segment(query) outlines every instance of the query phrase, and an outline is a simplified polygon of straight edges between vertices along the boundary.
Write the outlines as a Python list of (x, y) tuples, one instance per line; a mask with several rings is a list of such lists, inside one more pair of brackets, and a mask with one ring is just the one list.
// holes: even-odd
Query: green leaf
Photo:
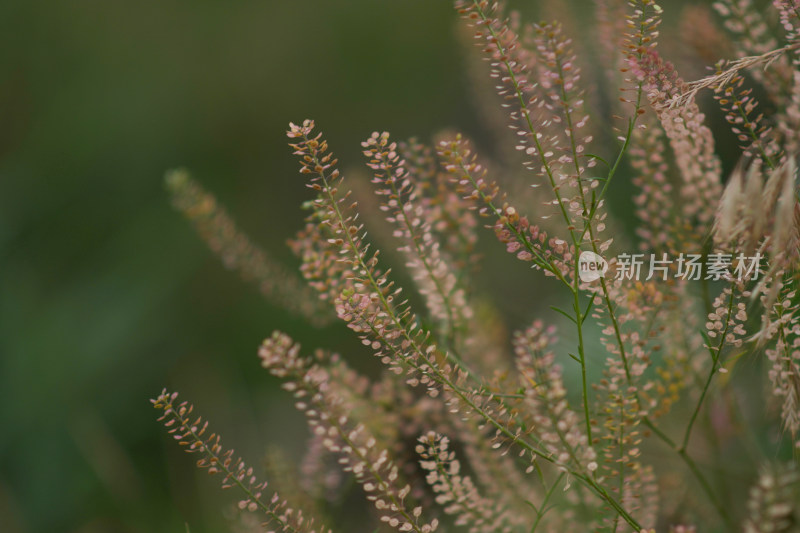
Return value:
[(525, 503), (526, 504), (534, 510), (537, 515), (537, 516), (541, 516), (541, 513), (535, 504), (530, 501), (526, 500)]
[(603, 158), (595, 154), (589, 153), (587, 153), (586, 156), (598, 160), (610, 168), (611, 165)]
[(561, 314), (571, 321), (573, 323), (577, 325), (576, 319), (565, 311), (555, 306), (550, 306), (551, 309)]
[(582, 326), (592, 309), (594, 304), (594, 296), (589, 297), (589, 303), (585, 311), (582, 316), (581, 321), (581, 326)]

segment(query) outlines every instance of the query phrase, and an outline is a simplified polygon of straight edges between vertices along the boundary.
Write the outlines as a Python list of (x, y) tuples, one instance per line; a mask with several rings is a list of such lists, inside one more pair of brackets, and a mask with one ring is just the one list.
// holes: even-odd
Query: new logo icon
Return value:
[(591, 282), (604, 277), (608, 269), (608, 263), (602, 256), (590, 251), (584, 251), (580, 254), (578, 263), (579, 277), (583, 282)]

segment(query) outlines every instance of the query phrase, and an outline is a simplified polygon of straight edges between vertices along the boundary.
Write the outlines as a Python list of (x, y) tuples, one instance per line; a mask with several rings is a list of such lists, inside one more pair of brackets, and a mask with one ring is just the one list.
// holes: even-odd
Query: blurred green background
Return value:
[(165, 386), (179, 389), (224, 433), (226, 443), (257, 463), (267, 442), (295, 444), (303, 438), (305, 426), (257, 363), (256, 348), (273, 329), (283, 329), (313, 346), (338, 343), (340, 328), (308, 335), (307, 326), (266, 303), (255, 289), (225, 270), (183, 218), (172, 210), (161, 182), (166, 169), (184, 165), (227, 206), (247, 232), (281, 258), (292, 261), (283, 243), (303, 223), (299, 203), (309, 197), (283, 135), (289, 122), (315, 117), (345, 166), (364, 164), (358, 143), (376, 129), (388, 129), (400, 138), (415, 134), (427, 137), (443, 126), (470, 126), (461, 53), (454, 31), (457, 19), (449, 2), (412, 1), (270, 2), (165, 1), (136, 3), (115, 1), (36, 2), (0, 1), (0, 324), (0, 530), (6, 532), (183, 532), (187, 521), (195, 532), (224, 530), (220, 510), (231, 496), (219, 494), (217, 480), (197, 480), (192, 461), (166, 440), (148, 401)]
[[(364, 165), (358, 143), (375, 130), (390, 130), (396, 139), (417, 135), (426, 139), (444, 127), (454, 127), (480, 139), (484, 134), (472, 105), (464, 51), (455, 33), (458, 21), (449, 1), (350, 0), (327, 2), (167, 0), (135, 3), (110, 0), (55, 2), (8, 0), (0, 2), (0, 308), (0, 532), (158, 532), (227, 530), (220, 510), (231, 497), (219, 493), (217, 480), (199, 479), (192, 460), (167, 441), (148, 401), (165, 386), (182, 391), (225, 437), (225, 443), (257, 464), (267, 442), (282, 445), (298, 454), (305, 426), (271, 379), (259, 367), (255, 349), (274, 328), (287, 331), (308, 346), (353, 347), (341, 326), (316, 332), (262, 300), (256, 289), (226, 270), (171, 205), (162, 184), (165, 170), (183, 165), (231, 211), (244, 230), (289, 265), (293, 262), (283, 242), (303, 223), (299, 205), (308, 195), (284, 136), (288, 122), (314, 117), (346, 169)], [(489, 276), (513, 328), (527, 323), (542, 296), (536, 286), (515, 283), (527, 268), (501, 254)], [(517, 275), (497, 274), (508, 267)]]

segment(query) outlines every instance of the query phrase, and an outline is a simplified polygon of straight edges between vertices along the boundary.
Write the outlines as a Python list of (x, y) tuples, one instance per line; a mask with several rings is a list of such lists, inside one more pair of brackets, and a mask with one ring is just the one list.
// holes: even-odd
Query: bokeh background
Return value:
[(304, 425), (257, 362), (256, 348), (273, 329), (286, 330), (311, 347), (339, 343), (339, 328), (316, 333), (263, 300), (255, 289), (224, 269), (182, 217), (172, 210), (162, 182), (165, 170), (183, 165), (224, 203), (251, 237), (291, 264), (284, 242), (303, 222), (299, 204), (309, 196), (285, 141), (288, 122), (314, 117), (346, 165), (363, 165), (358, 143), (376, 129), (387, 129), (399, 137), (428, 136), (444, 125), (463, 126), (470, 123), (461, 54), (454, 32), (457, 19), (449, 3), (424, 1), (263, 2), (167, 1), (134, 3), (117, 1), (36, 2), (0, 1), (0, 301), (0, 532), (160, 532), (225, 530), (220, 511), (231, 496), (218, 491), (218, 481), (197, 476), (192, 461), (166, 440), (148, 400), (166, 386), (179, 389), (225, 434), (225, 442), (258, 464), (266, 442), (295, 446), (304, 439)]
[[(474, 108), (464, 49), (457, 35), (458, 18), (447, 0), (346, 0), (334, 2), (163, 0), (159, 2), (7, 0), (0, 2), (0, 288), (0, 532), (159, 532), (227, 530), (220, 510), (231, 500), (164, 436), (148, 400), (166, 386), (180, 390), (224, 435), (226, 443), (257, 464), (268, 443), (283, 446), (291, 458), (305, 436), (304, 424), (274, 382), (259, 367), (255, 349), (274, 328), (289, 332), (309, 347), (326, 346), (342, 349), (355, 345), (339, 326), (316, 331), (264, 301), (256, 290), (225, 269), (171, 205), (162, 185), (165, 170), (184, 166), (233, 213), (243, 229), (287, 264), (295, 264), (283, 243), (303, 222), (299, 205), (308, 195), (283, 135), (288, 122), (314, 117), (346, 169), (364, 164), (358, 143), (375, 130), (390, 130), (397, 139), (415, 135), (427, 140), (443, 127), (459, 128), (480, 141), (485, 135)], [(527, 323), (546, 298), (541, 289), (520, 279), (528, 274), (524, 266), (502, 256), (488, 267), (491, 290), (503, 305), (510, 327)], [(575, 24), (592, 14), (575, 1)], [(617, 194), (626, 205), (626, 177), (622, 176)]]

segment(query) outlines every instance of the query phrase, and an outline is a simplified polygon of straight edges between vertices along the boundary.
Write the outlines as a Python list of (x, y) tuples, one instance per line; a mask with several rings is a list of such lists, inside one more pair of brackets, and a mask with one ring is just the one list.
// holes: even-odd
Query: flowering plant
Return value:
[[(584, 63), (562, 23), (524, 24), (501, 4), (482, 0), (458, 0), (455, 5), (485, 59), (511, 134), (501, 136), (505, 156), (501, 163), (484, 162), (464, 135), (445, 134), (433, 144), (393, 140), (388, 133), (374, 133), (361, 144), (381, 211), (425, 308), (412, 305), (366, 232), (372, 218), (355, 199), (364, 189), (343, 176), (327, 142), (311, 119), (290, 126), (287, 135), (312, 195), (306, 223), (289, 245), (302, 262), (302, 280), (248, 240), (217, 203), (181, 170), (166, 176), (175, 201), (229, 266), (258, 282), (263, 293), (316, 325), (341, 319), (385, 366), (385, 374), (371, 382), (333, 353), (303, 354), (299, 343), (275, 331), (258, 349), (261, 363), (293, 396), (312, 429), (301, 484), (280, 496), (222, 442), (177, 394), (166, 390), (153, 401), (170, 433), (199, 458), (198, 464), (241, 492), (240, 508), (258, 513), (269, 531), (322, 532), (331, 468), (339, 468), (359, 484), (375, 515), (362, 530), (384, 527), (420, 533), (445, 530), (485, 531), (794, 531), (800, 521), (797, 462), (800, 447), (800, 317), (798, 296), (800, 224), (795, 158), (800, 137), (800, 1), (776, 0), (762, 13), (748, 0), (723, 0), (713, 4), (728, 33), (716, 28), (707, 9), (689, 7), (684, 19), (736, 57), (717, 62), (715, 74), (687, 83), (657, 49), (662, 9), (654, 0), (596, 0), (596, 25), (604, 84), (623, 90), (610, 113), (585, 92)], [(505, 340), (496, 310), (471, 290), (480, 260), (475, 247), (481, 224), (491, 229), (507, 251), (532, 267), (531, 282), (558, 285), (569, 300), (568, 310), (553, 308), (569, 324), (558, 342), (555, 329), (540, 319)], [(763, 363), (767, 397), (761, 416), (774, 420), (779, 438), (749, 453), (762, 467), (747, 496), (725, 488), (725, 472), (712, 479), (703, 455), (750, 432), (740, 401), (745, 361)], [(607, 207), (609, 184), (629, 165), (633, 177), (639, 251), (632, 250)], [(725, 183), (715, 140), (697, 98), (710, 92), (739, 143), (741, 159)], [(525, 171), (501, 182), (492, 170), (517, 163)], [(761, 113), (751, 83), (758, 85), (770, 114)], [(598, 126), (604, 119), (618, 122), (615, 137)], [(649, 277), (631, 260), (651, 257)], [(590, 324), (599, 324), (599, 344), (589, 343)], [(669, 454), (681, 462), (673, 469), (661, 465)]]

